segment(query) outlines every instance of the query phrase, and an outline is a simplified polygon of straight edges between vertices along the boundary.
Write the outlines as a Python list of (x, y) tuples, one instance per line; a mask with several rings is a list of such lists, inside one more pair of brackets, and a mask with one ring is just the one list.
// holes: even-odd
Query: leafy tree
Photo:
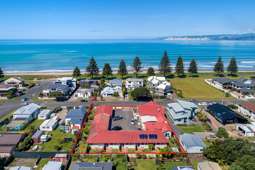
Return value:
[(241, 155), (250, 155), (254, 157), (255, 155), (255, 150), (254, 145), (253, 143), (249, 143), (247, 140), (237, 139), (227, 138), (224, 140), (216, 140), (211, 144), (204, 149), (204, 155), (209, 159), (213, 161), (220, 161), (229, 165), (234, 162), (241, 157), (239, 156)]
[(243, 156), (237, 160), (230, 166), (230, 170), (254, 170), (255, 168), (255, 158), (253, 156), (247, 155), (245, 155)]
[(153, 67), (149, 67), (147, 71), (147, 75), (150, 76), (154, 76), (155, 74)]
[(123, 76), (127, 75), (128, 73), (125, 61), (122, 59), (121, 60), (119, 66), (118, 74), (120, 74), (123, 79)]
[(217, 137), (222, 138), (228, 138), (229, 137), (228, 133), (225, 129), (225, 128), (220, 127), (219, 129), (218, 127), (218, 130), (216, 134)]
[(111, 67), (109, 63), (107, 63), (104, 65), (103, 72), (103, 76), (109, 77), (108, 76), (112, 75), (112, 71)]
[(195, 60), (196, 59), (192, 59), (189, 66), (188, 72), (191, 74), (197, 74), (198, 73), (197, 68), (197, 64)]
[(4, 77), (4, 73), (1, 67), (0, 70), (0, 78), (3, 78)]
[(73, 77), (79, 77), (81, 75), (80, 70), (77, 66), (76, 66), (74, 70), (73, 71)]
[(214, 72), (217, 74), (215, 75), (222, 76), (224, 75), (224, 65), (222, 60), (221, 57), (219, 57), (214, 67)]
[(99, 73), (99, 69), (95, 60), (93, 56), (90, 60), (89, 64), (86, 69), (88, 73), (89, 73), (92, 78), (93, 78), (93, 76), (98, 74)]
[(141, 62), (139, 57), (135, 57), (133, 63), (133, 67), (135, 71), (136, 77), (138, 73), (141, 69)]
[(165, 51), (162, 58), (160, 62), (160, 67), (159, 67), (160, 69), (160, 73), (164, 75), (165, 76), (169, 73), (171, 73), (171, 70), (169, 58), (167, 52), (168, 51)]
[(238, 67), (236, 61), (237, 60), (233, 57), (232, 59), (231, 57), (227, 70), (231, 76), (236, 76), (238, 71)]
[(182, 57), (178, 57), (175, 70), (176, 70), (176, 72), (177, 76), (182, 77), (180, 76), (184, 76), (184, 66)]
[(149, 90), (147, 88), (143, 87), (140, 87), (135, 89), (131, 92), (131, 96), (132, 96), (134, 100), (149, 100), (151, 99), (151, 95)]

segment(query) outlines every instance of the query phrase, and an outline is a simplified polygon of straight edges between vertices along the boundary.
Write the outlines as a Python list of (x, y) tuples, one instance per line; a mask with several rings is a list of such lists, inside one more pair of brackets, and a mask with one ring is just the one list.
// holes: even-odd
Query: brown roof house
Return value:
[(12, 152), (20, 141), (22, 139), (23, 135), (19, 134), (0, 134), (0, 157), (10, 157), (12, 153)]

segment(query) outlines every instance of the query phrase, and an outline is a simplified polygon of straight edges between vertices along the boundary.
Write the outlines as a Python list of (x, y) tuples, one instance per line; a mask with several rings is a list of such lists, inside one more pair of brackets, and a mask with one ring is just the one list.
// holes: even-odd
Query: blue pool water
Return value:
[(143, 67), (153, 66), (154, 67), (158, 67), (161, 58), (164, 50), (168, 50), (169, 57), (172, 64), (174, 67), (177, 56), (183, 56), (186, 65), (186, 67), (192, 58), (196, 59), (200, 70), (211, 70), (218, 56), (222, 56), (226, 66), (232, 56), (236, 57), (240, 70), (255, 70), (255, 42), (225, 41), (179, 41), (172, 42), (161, 40), (0, 40), (0, 66), (6, 71), (30, 71), (63, 70), (72, 70), (76, 65), (83, 69), (85, 68), (90, 57), (94, 56), (100, 68), (102, 68), (105, 62), (110, 63), (113, 68), (117, 68), (119, 63), (120, 59), (124, 59), (129, 67), (132, 63), (132, 61), (135, 56), (139, 56), (143, 64)]

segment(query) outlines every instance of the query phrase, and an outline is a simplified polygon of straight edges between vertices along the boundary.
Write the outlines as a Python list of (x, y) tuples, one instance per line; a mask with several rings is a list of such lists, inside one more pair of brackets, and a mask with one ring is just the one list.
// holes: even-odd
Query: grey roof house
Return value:
[(204, 149), (205, 145), (201, 138), (197, 135), (189, 134), (183, 134), (181, 135), (180, 136), (180, 142), (182, 146), (187, 153), (202, 153), (203, 151), (203, 147)]
[(190, 123), (190, 122), (193, 118), (195, 115), (198, 108), (199, 107), (195, 104), (194, 103), (182, 100), (178, 100), (175, 102), (167, 104), (166, 110), (167, 110), (166, 114), (168, 118), (172, 120), (175, 124), (185, 124)]
[(69, 169), (74, 170), (112, 170), (113, 168), (113, 164), (110, 162), (99, 162), (93, 163), (85, 162), (81, 162), (79, 163), (73, 163), (71, 164), (71, 168)]

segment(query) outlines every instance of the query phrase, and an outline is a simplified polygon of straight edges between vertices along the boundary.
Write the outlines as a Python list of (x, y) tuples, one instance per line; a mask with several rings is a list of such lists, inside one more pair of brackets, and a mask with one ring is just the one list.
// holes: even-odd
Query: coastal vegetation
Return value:
[(102, 74), (103, 74), (103, 76), (108, 78), (108, 77), (112, 75), (112, 71), (111, 67), (109, 63), (105, 63)]
[(224, 64), (221, 57), (219, 57), (215, 65), (214, 66), (214, 72), (215, 72), (217, 76), (222, 76), (220, 77), (224, 76)]
[(94, 57), (92, 57), (89, 62), (89, 64), (86, 68), (87, 71), (92, 78), (93, 78), (93, 76), (98, 74), (99, 73), (99, 69), (95, 60)]
[(138, 73), (141, 69), (141, 66), (142, 64), (139, 57), (135, 57), (134, 61), (133, 62), (133, 66), (135, 73), (136, 77)]
[(167, 52), (168, 51), (165, 51), (161, 60), (160, 63), (159, 69), (160, 73), (164, 75), (165, 76), (169, 75), (171, 73), (171, 69), (170, 62)]
[(0, 79), (4, 78), (4, 73), (1, 67), (0, 69)]
[(73, 77), (77, 78), (78, 77), (82, 74), (81, 73), (79, 67), (76, 66), (74, 70), (73, 71)]
[(197, 67), (197, 63), (196, 63), (195, 59), (192, 59), (189, 66), (188, 71), (189, 72), (191, 76), (197, 76), (198, 71)]
[(154, 71), (153, 67), (149, 67), (147, 70), (147, 75), (150, 76), (154, 76), (155, 75), (155, 71)]
[(237, 76), (238, 71), (238, 67), (236, 61), (237, 60), (233, 57), (232, 57), (229, 63), (227, 70), (230, 76)]
[(185, 76), (184, 69), (184, 65), (182, 57), (178, 57), (175, 70), (176, 70), (176, 75), (179, 77), (184, 77)]
[(122, 79), (125, 75), (129, 74), (128, 73), (125, 61), (122, 59), (121, 60), (119, 66), (118, 74), (122, 75), (121, 76)]

